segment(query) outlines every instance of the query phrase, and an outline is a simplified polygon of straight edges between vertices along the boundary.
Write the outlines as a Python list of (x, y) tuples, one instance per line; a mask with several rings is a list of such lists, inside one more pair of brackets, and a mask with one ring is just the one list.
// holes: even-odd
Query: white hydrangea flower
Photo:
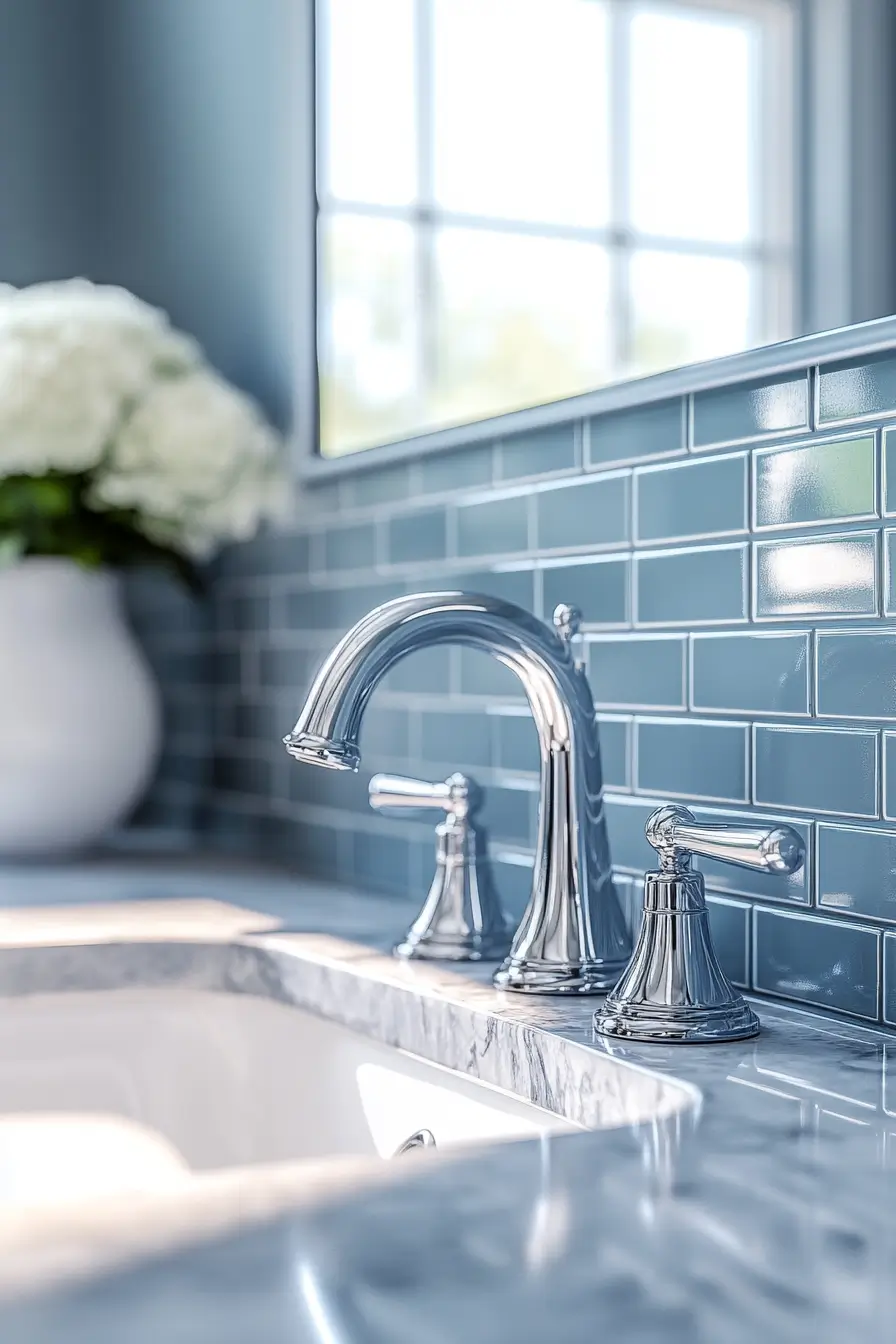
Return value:
[(279, 462), (279, 440), (254, 403), (207, 368), (199, 368), (176, 378), (160, 381), (147, 393), (122, 428), (95, 479), (90, 501), (98, 509), (134, 509), (139, 515), (139, 527), (151, 540), (174, 547), (196, 558), (206, 558), (219, 544), (251, 538), (261, 521), (283, 516), (289, 495)]
[(123, 416), (159, 377), (180, 373), (196, 365), (201, 357), (197, 344), (171, 328), (165, 315), (119, 287), (94, 285), (84, 279), (33, 285), (24, 289), (0, 286), (0, 477), (14, 474), (41, 475), (52, 470), (71, 473), (89, 470), (100, 461)]

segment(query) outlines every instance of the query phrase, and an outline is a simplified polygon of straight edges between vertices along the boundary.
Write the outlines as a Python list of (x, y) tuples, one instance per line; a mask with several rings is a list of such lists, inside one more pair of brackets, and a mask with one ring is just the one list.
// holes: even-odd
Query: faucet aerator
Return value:
[(289, 754), (297, 760), (322, 768), (345, 771), (357, 771), (360, 763), (360, 753), (353, 744), (341, 741), (332, 741), (306, 733), (290, 733), (283, 738), (283, 742)]

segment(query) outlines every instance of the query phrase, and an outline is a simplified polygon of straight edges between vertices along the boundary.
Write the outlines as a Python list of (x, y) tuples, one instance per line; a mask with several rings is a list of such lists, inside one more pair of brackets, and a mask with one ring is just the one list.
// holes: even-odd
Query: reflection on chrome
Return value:
[(415, 651), (437, 644), (460, 644), (487, 652), (516, 673), (527, 695), (537, 731), (541, 758), (540, 810), (532, 895), (508, 956), (494, 979), (500, 987), (526, 992), (585, 994), (605, 992), (616, 982), (628, 959), (631, 944), (613, 882), (604, 808), (601, 764), (593, 701), (584, 670), (574, 658), (571, 645), (578, 628), (578, 614), (572, 607), (558, 606), (553, 631), (520, 607), (493, 597), (455, 591), (411, 595), (388, 602), (361, 619), (331, 652), (314, 682), (292, 733), (283, 740), (297, 760), (333, 769), (357, 769), (360, 761), (358, 741), (364, 714), (379, 680), (399, 661)]

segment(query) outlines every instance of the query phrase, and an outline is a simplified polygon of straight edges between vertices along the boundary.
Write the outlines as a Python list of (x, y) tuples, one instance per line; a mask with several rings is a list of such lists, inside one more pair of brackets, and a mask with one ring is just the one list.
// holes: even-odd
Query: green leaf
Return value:
[(0, 521), (23, 521), (27, 519), (58, 519), (70, 515), (74, 507), (76, 490), (73, 482), (67, 478), (50, 476), (38, 478), (23, 476), (13, 476), (0, 481)]

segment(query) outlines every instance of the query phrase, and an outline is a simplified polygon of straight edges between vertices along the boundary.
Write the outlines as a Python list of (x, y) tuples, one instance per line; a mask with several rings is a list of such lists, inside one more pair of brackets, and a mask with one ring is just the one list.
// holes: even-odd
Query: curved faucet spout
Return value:
[(568, 642), (519, 606), (488, 596), (459, 592), (437, 592), (400, 597), (369, 612), (341, 639), (318, 673), (293, 731), (283, 741), (297, 760), (329, 768), (356, 769), (361, 761), (358, 742), (364, 711), (378, 682), (398, 661), (417, 650), (435, 644), (460, 644), (486, 651), (516, 672), (525, 690), (538, 733), (541, 761), (540, 807), (532, 895), (508, 957), (494, 979), (503, 987), (530, 992), (595, 993), (611, 989), (626, 965), (632, 948), (612, 880), (602, 793), (602, 773), (592, 697), (583, 671), (576, 665)]

